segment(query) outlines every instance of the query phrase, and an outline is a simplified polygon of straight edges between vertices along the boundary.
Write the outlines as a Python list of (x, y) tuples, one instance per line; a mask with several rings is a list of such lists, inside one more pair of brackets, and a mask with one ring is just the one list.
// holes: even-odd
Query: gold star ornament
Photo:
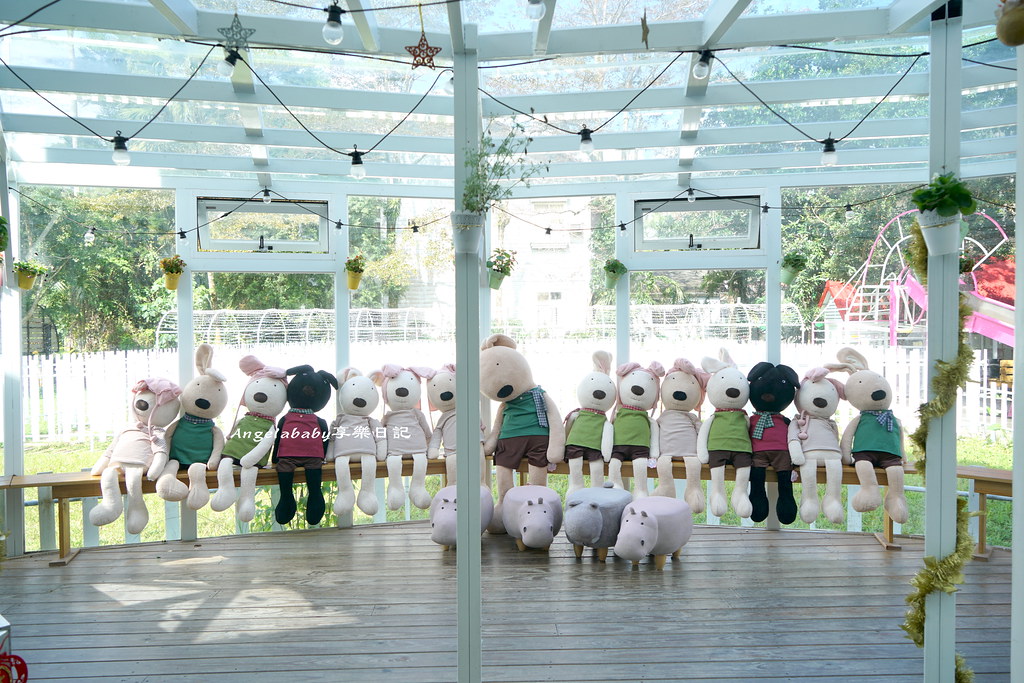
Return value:
[(406, 46), (405, 49), (412, 55), (413, 59), (412, 68), (414, 69), (419, 66), (425, 66), (434, 69), (434, 58), (443, 48), (431, 46), (428, 41), (425, 32), (421, 32), (421, 37), (419, 43), (413, 46)]

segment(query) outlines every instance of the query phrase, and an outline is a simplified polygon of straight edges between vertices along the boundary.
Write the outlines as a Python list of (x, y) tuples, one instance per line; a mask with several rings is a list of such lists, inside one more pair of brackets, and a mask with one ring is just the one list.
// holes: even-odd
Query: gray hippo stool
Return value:
[(615, 544), (619, 531), (623, 510), (632, 500), (631, 494), (626, 490), (614, 488), (611, 482), (605, 482), (604, 488), (584, 488), (573, 492), (566, 498), (564, 522), (566, 536), (573, 545), (577, 559), (581, 557), (584, 547), (595, 548), (598, 561), (605, 562), (609, 548)]
[[(440, 489), (433, 499), (429, 509), (429, 518), (431, 522), (431, 540), (442, 546), (443, 550), (447, 550), (456, 545), (457, 523), (456, 513), (457, 509), (456, 486), (452, 485)], [(480, 498), (481, 534), (491, 522), (494, 509), (493, 497), (489, 488), (480, 485)]]
[(548, 549), (561, 527), (562, 519), (561, 500), (557, 492), (547, 487), (531, 485), (513, 487), (505, 495), (502, 511), (504, 525), (508, 534), (514, 538), (520, 551), (530, 548)]
[(693, 524), (691, 508), (684, 500), (657, 496), (651, 496), (627, 505), (623, 512), (619, 533), (614, 549), (615, 554), (638, 565), (640, 560), (647, 555), (653, 555), (655, 568), (662, 570), (668, 555), (678, 558), (681, 549), (692, 535)]

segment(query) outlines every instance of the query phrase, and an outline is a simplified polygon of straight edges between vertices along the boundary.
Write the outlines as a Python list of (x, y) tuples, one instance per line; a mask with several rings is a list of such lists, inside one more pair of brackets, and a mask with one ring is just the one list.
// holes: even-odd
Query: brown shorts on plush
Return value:
[(751, 466), (752, 462), (752, 457), (751, 453), (722, 450), (711, 450), (709, 453), (709, 468), (719, 467), (730, 464), (737, 468)]
[(565, 448), (565, 457), (566, 461), (578, 458), (583, 458), (588, 461), (592, 461), (601, 460), (603, 456), (599, 450), (577, 445), (567, 445)]
[(862, 451), (852, 453), (854, 462), (866, 461), (871, 463), (874, 467), (883, 469), (894, 466), (902, 466), (903, 462), (901, 457), (887, 452), (871, 451)]
[(618, 459), (625, 462), (630, 462), (637, 459), (647, 459), (650, 455), (650, 449), (648, 446), (630, 445), (618, 445), (613, 447), (611, 458)]
[(526, 457), (530, 465), (544, 468), (548, 466), (547, 456), (548, 436), (544, 435), (533, 435), (529, 436), (511, 437), (498, 440), (494, 455), (494, 464), (498, 466), (517, 469), (521, 463), (522, 459)]
[(324, 463), (323, 459), (311, 457), (284, 457), (279, 459), (276, 465), (277, 472), (294, 472), (297, 468), (301, 467), (305, 469), (322, 469)]
[(776, 471), (789, 471), (793, 470), (793, 466), (790, 454), (787, 450), (771, 450), (769, 451), (762, 451), (753, 453), (752, 460), (752, 466), (762, 468), (772, 467)]

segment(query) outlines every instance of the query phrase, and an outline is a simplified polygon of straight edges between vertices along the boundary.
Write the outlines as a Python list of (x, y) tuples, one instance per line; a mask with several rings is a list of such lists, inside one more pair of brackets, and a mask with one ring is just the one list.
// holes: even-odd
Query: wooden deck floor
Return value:
[[(416, 522), (345, 530), (317, 530), (87, 550), (65, 568), (48, 568), (49, 555), (13, 559), (0, 564), (0, 612), (13, 624), (13, 650), (28, 660), (31, 681), (325, 681), (430, 683), (456, 680), (455, 556), (430, 542), (427, 524)], [(579, 562), (561, 534), (549, 552), (518, 552), (508, 537), (484, 535), (483, 678), (488, 681), (773, 681), (885, 683), (921, 680), (922, 655), (900, 631), (909, 579), (921, 564), (922, 541), (906, 540), (903, 552), (884, 552), (870, 535), (699, 527), (680, 558), (660, 572), (620, 560), (601, 565), (587, 555)], [(997, 549), (991, 562), (969, 564), (967, 584), (958, 596), (958, 642), (981, 681), (1009, 681), (1010, 553)]]

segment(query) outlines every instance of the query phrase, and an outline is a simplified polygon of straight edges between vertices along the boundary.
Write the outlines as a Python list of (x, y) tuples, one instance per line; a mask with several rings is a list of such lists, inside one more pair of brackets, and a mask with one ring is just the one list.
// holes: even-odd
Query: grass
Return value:
[[(53, 443), (26, 447), (26, 472), (63, 472), (90, 469), (107, 444)], [(1012, 469), (1012, 445), (1005, 430), (994, 430), (986, 436), (959, 437), (957, 447), (959, 464)], [(1012, 501), (989, 501), (988, 541), (990, 545), (1011, 547), (1011, 530)], [(197, 513), (198, 536), (205, 537), (228, 535), (237, 532), (233, 509), (218, 513), (207, 506)], [(165, 512), (169, 507), (173, 514), (178, 504), (166, 504), (155, 495), (145, 497), (151, 520), (139, 538), (143, 541), (164, 540)], [(270, 488), (264, 487), (257, 492), (257, 514), (249, 528), (250, 532), (265, 532), (273, 529), (273, 510)], [(924, 534), (924, 493), (908, 491), (909, 520), (903, 527), (904, 534)], [(40, 549), (39, 507), (26, 507), (26, 547), (30, 550)], [(100, 529), (100, 544), (105, 545), (126, 542), (122, 518)], [(72, 544), (82, 545), (82, 505), (73, 504), (71, 508)], [(862, 514), (863, 531), (882, 531), (882, 510)], [(323, 485), (329, 511), (321, 526), (334, 526), (336, 520), (331, 509), (336, 488), (333, 481)], [(296, 497), (299, 501), (299, 513), (288, 528), (306, 528), (303, 518), (305, 487), (299, 484), (296, 488)], [(548, 484), (564, 498), (568, 482), (566, 475), (550, 475)], [(845, 530), (845, 525), (834, 525), (820, 515), (813, 528)], [(441, 485), (441, 476), (431, 476), (427, 478), (427, 490), (433, 495)], [(740, 519), (731, 510), (720, 520), (723, 525), (739, 525)], [(428, 512), (409, 506), (409, 519), (426, 519)], [(387, 512), (387, 521), (406, 520), (406, 510)], [(353, 512), (356, 525), (374, 521), (357, 510)], [(922, 486), (921, 476), (907, 476), (907, 486)], [(695, 516), (695, 523), (706, 523), (706, 512)], [(966, 491), (968, 484), (967, 480), (958, 480), (958, 490)], [(789, 528), (810, 528), (799, 519)], [(797, 483), (793, 488), (798, 502), (801, 494), (801, 484)], [(847, 489), (843, 487), (843, 501), (845, 506)], [(823, 483), (819, 488), (819, 497), (824, 491)], [(731, 494), (731, 481), (727, 486), (727, 493)], [(29, 489), (28, 498), (35, 493)]]

